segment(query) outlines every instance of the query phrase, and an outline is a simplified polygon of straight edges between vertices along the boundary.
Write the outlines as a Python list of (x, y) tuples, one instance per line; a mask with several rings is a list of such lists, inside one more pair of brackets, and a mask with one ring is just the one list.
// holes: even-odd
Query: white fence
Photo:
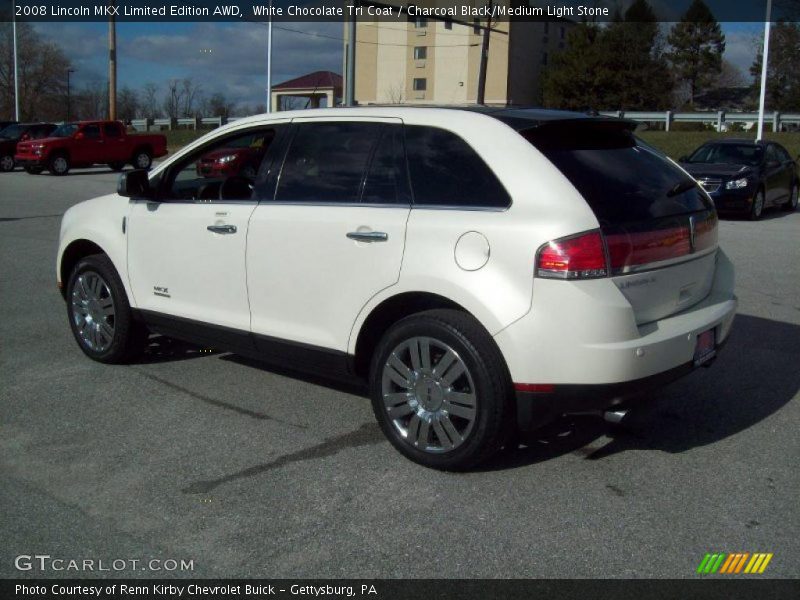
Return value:
[[(633, 111), (601, 111), (600, 115), (632, 119), (636, 121), (652, 123), (663, 123), (668, 132), (672, 124), (678, 122), (704, 123), (712, 124), (717, 131), (724, 131), (727, 124), (734, 123), (751, 124), (758, 123), (758, 112), (728, 112), (724, 111), (688, 112), (675, 112), (671, 111), (655, 112)], [(765, 124), (772, 124), (772, 131), (780, 131), (784, 125), (800, 126), (800, 113), (782, 114), (778, 112), (771, 112), (764, 115)]]
[[(727, 124), (733, 123), (752, 124), (758, 122), (758, 112), (727, 112), (723, 111), (687, 112), (661, 111), (657, 112), (635, 111), (600, 111), (601, 115), (632, 119), (636, 121), (651, 123), (663, 123), (666, 130), (670, 130), (673, 123), (679, 122), (702, 123), (712, 124), (717, 131), (724, 131)], [(149, 119), (138, 119), (131, 122), (136, 131), (165, 130), (184, 128), (188, 129), (209, 128), (214, 128), (236, 120), (237, 118), (213, 117), (209, 118)], [(780, 131), (783, 126), (791, 125), (794, 129), (800, 127), (800, 113), (782, 114), (778, 112), (765, 113), (765, 123), (772, 124), (772, 131)]]

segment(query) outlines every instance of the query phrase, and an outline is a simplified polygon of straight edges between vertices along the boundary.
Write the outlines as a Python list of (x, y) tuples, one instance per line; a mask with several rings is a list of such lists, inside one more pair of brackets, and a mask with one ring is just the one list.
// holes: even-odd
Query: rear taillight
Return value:
[(537, 254), (536, 267), (536, 276), (545, 278), (568, 279), (585, 279), (605, 277), (608, 273), (604, 246), (602, 237), (599, 231), (593, 231), (587, 233), (551, 241), (540, 248)]
[(712, 250), (717, 247), (718, 223), (716, 213), (710, 212), (661, 221), (655, 229), (652, 223), (603, 229), (550, 241), (539, 249), (536, 260), (536, 275), (543, 278), (566, 279), (591, 279), (624, 274), (645, 268), (662, 266), (665, 262), (685, 257), (697, 252)]

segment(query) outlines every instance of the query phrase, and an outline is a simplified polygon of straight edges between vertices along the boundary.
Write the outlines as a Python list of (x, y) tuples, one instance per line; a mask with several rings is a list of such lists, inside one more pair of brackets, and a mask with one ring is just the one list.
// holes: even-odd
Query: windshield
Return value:
[(50, 137), (69, 137), (77, 131), (79, 127), (77, 123), (68, 123), (58, 126), (50, 135)]
[(11, 125), (1, 130), (0, 131), (0, 137), (5, 138), (11, 139), (15, 139), (19, 138), (22, 134), (24, 130), (23, 126), (19, 125)]
[(707, 201), (697, 184), (660, 152), (639, 143), (632, 133), (615, 123), (583, 123), (573, 124), (560, 123), (519, 132), (546, 156), (571, 182), (589, 204), (602, 226), (616, 225), (675, 216), (708, 209)]
[(763, 155), (763, 151), (762, 147), (752, 144), (708, 144), (701, 147), (690, 156), (687, 162), (691, 163), (714, 164), (742, 164), (750, 166), (756, 166), (761, 163)]

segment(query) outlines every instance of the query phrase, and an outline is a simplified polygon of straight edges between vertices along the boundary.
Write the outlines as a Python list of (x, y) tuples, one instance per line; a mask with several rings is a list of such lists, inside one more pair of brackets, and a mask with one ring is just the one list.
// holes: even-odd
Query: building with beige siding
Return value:
[[(419, 18), (415, 20), (384, 21), (359, 18), (356, 28), (355, 100), (360, 104), (393, 104), (397, 103), (452, 104), (474, 103), (477, 98), (481, 48), (483, 29), (474, 25), (486, 26), (486, 21), (444, 20)], [(567, 20), (554, 21), (515, 22), (501, 21), (492, 23), (486, 81), (485, 100), (486, 104), (510, 104), (539, 105), (542, 98), (541, 80), (543, 70), (554, 54), (565, 47), (568, 29), (575, 24)], [(345, 49), (348, 43), (348, 28), (345, 22)]]

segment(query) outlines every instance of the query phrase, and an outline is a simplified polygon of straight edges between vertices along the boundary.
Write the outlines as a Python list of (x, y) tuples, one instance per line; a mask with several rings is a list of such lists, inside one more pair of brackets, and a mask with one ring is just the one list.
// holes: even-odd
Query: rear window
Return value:
[(614, 122), (591, 122), (545, 124), (538, 128), (519, 132), (546, 156), (570, 181), (589, 204), (602, 226), (611, 226), (663, 218), (709, 209), (711, 205), (699, 187), (682, 170), (665, 158), (663, 154), (643, 144), (639, 144), (626, 124)]
[(442, 129), (424, 126), (406, 126), (405, 131), (405, 141), (408, 165), (414, 197), (414, 203), (418, 206), (438, 206), (464, 208), (505, 208), (511, 205), (511, 198), (493, 172), (477, 153), (462, 139), (453, 133)]

